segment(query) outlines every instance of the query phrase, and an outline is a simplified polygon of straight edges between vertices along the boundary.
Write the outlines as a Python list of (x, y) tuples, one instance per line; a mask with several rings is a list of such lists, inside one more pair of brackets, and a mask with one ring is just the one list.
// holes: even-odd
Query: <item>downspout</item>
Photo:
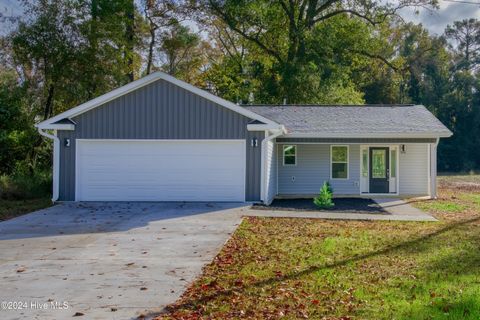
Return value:
[(60, 151), (59, 153), (60, 147), (60, 141), (55, 132), (55, 135), (50, 134), (44, 131), (40, 128), (38, 128), (38, 130), (39, 134), (47, 138), (52, 139), (54, 144), (53, 157), (53, 176), (52, 201), (53, 202), (57, 201), (59, 197), (59, 177)]
[[(438, 159), (437, 155), (438, 151), (439, 138), (437, 138), (434, 145), (434, 155), (430, 149), (430, 166), (432, 167), (432, 164), (434, 164), (434, 171), (431, 167), (430, 173), (431, 177), (430, 185), (431, 184), (430, 194), (431, 198), (436, 199), (437, 199), (437, 174), (438, 162), (437, 164)], [(436, 158), (431, 158), (434, 156)]]
[(261, 160), (261, 200), (264, 204), (268, 205), (272, 202), (270, 200), (266, 199), (267, 195), (266, 184), (266, 178), (267, 170), (266, 166), (267, 162), (266, 160), (267, 154), (267, 143), (286, 133), (286, 130), (284, 126), (281, 126), (276, 132), (271, 135), (268, 135), (269, 131), (270, 130), (266, 130), (265, 133), (266, 137), (263, 140), (261, 144), (261, 151), (262, 155)]

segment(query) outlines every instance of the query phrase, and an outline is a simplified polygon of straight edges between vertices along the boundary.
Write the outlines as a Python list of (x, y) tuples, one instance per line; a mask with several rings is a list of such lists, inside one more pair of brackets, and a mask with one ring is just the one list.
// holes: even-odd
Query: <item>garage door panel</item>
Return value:
[(240, 140), (224, 141), (133, 141), (78, 141), (77, 154), (77, 200), (96, 201), (245, 201), (245, 142)]

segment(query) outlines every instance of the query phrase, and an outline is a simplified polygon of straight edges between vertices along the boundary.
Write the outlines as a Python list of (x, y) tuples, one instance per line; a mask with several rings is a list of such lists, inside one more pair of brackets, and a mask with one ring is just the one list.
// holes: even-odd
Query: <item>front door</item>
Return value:
[(369, 193), (389, 193), (389, 147), (370, 147), (370, 165), (369, 163), (370, 171), (369, 184), (370, 186)]

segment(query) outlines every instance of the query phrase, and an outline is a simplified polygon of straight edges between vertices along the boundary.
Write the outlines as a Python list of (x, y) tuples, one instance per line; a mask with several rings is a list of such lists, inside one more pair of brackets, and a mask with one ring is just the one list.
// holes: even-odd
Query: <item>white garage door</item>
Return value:
[(241, 140), (149, 140), (77, 140), (76, 153), (76, 201), (245, 201), (245, 141)]

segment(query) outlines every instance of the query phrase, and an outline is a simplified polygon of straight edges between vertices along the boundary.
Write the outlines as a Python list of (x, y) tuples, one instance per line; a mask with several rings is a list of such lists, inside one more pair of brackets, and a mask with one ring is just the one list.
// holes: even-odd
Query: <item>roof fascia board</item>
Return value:
[(44, 124), (43, 122), (36, 125), (37, 128), (43, 130), (75, 130), (75, 125), (73, 124)]
[(275, 130), (283, 130), (284, 128), (283, 126), (275, 124), (248, 124), (247, 126), (247, 130), (250, 131), (256, 131)]
[(289, 138), (434, 138), (449, 137), (453, 134), (450, 132), (440, 132), (436, 133), (359, 133), (355, 134), (349, 133), (326, 133), (318, 134), (312, 133), (313, 134), (296, 133), (286, 134), (282, 137)]
[(117, 98), (158, 80), (164, 80), (202, 97), (249, 118), (270, 124), (274, 124), (278, 125), (277, 123), (260, 115), (210, 93), (173, 77), (162, 72), (156, 72), (151, 74), (107, 93), (66, 111), (42, 122), (41, 122), (35, 126), (39, 128), (41, 127), (51, 129), (53, 124), (56, 122), (66, 118), (72, 118), (106, 103)]

